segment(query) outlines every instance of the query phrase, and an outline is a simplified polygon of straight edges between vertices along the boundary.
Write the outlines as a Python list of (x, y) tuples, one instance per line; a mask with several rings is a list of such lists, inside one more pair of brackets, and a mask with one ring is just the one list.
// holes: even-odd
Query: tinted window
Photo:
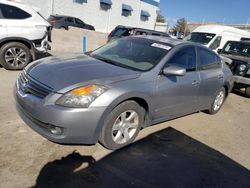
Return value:
[(220, 36), (216, 37), (216, 38), (213, 42), (209, 47), (211, 49), (215, 49), (219, 47), (221, 42), (222, 37)]
[(8, 5), (0, 4), (0, 18), (11, 19), (25, 19), (31, 17), (31, 15), (24, 11), (16, 7)]
[(112, 35), (117, 37), (128, 36), (130, 35), (130, 30), (125, 28), (120, 28), (116, 29)]
[(214, 53), (205, 49), (201, 48), (199, 48), (199, 61), (200, 65), (199, 66), (200, 70), (205, 70), (209, 69), (218, 68), (221, 66), (220, 58)]
[(157, 33), (151, 33), (151, 35), (156, 36), (161, 36), (161, 34)]
[(84, 25), (84, 24), (81, 20), (76, 18), (77, 19), (75, 19), (77, 24), (81, 24)]
[(176, 53), (173, 56), (168, 62), (167, 65), (172, 64), (170, 65), (175, 65), (186, 69), (186, 71), (195, 71), (196, 69), (196, 55), (195, 48), (190, 46), (189, 47), (185, 47), (181, 49)]
[(74, 22), (73, 18), (69, 17), (68, 17), (64, 20), (67, 22), (74, 23)]
[(215, 34), (207, 33), (192, 32), (191, 34), (187, 36), (186, 40), (189, 41), (200, 43), (205, 45), (207, 44), (214, 38)]

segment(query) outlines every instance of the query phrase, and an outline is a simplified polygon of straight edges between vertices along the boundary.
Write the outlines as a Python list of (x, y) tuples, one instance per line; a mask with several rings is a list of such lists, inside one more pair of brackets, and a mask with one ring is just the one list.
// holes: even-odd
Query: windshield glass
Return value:
[(232, 54), (234, 55), (245, 56), (250, 57), (250, 42), (248, 43), (247, 41), (246, 43), (240, 42), (228, 42), (224, 47), (222, 51), (222, 53)]
[(160, 61), (168, 52), (172, 48), (170, 45), (152, 40), (145, 39), (139, 38), (123, 38), (125, 39), (120, 39), (109, 43), (91, 53), (90, 56), (108, 63), (114, 64), (114, 65), (134, 70), (139, 71), (147, 71), (151, 69), (157, 65)]
[(185, 40), (198, 43), (205, 45), (207, 44), (214, 38), (215, 34), (207, 33), (193, 32), (189, 34), (185, 39)]

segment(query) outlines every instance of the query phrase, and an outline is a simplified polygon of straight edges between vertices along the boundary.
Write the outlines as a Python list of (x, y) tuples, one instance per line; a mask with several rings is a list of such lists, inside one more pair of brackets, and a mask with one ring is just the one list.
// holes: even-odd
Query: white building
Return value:
[(109, 32), (118, 25), (122, 25), (140, 27), (150, 29), (154, 29), (155, 24), (156, 20), (158, 7), (161, 0), (22, 0), (22, 2), (36, 7), (40, 8), (40, 12), (46, 19), (52, 14), (56, 14), (67, 15), (79, 18), (85, 22), (94, 26), (97, 31), (105, 32)]

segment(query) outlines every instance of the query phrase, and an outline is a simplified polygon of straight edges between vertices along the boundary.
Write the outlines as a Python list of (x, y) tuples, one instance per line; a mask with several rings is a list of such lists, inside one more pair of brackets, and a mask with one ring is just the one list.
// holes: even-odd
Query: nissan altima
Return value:
[(138, 36), (124, 38), (113, 41), (88, 54), (77, 54), (60, 57), (50, 57), (33, 62), (24, 69), (16, 83), (15, 92), (16, 106), (20, 115), (24, 122), (41, 135), (54, 142), (64, 144), (94, 144), (99, 142), (109, 149), (117, 149), (129, 144), (133, 141), (141, 129), (154, 124), (192, 113), (205, 110), (211, 114), (218, 113), (225, 99), (232, 89), (233, 83), (232, 73), (227, 66), (222, 63), (220, 57), (209, 49), (198, 44), (174, 39), (154, 36)]

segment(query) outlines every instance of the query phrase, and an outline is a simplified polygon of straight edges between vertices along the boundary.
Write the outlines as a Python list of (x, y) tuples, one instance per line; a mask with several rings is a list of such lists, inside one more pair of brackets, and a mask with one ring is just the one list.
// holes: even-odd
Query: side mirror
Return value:
[(186, 69), (181, 67), (175, 66), (171, 66), (173, 65), (166, 67), (165, 67), (162, 72), (164, 75), (169, 75), (180, 76), (184, 76), (186, 73)]
[(218, 49), (217, 52), (219, 55), (221, 53), (222, 49)]

